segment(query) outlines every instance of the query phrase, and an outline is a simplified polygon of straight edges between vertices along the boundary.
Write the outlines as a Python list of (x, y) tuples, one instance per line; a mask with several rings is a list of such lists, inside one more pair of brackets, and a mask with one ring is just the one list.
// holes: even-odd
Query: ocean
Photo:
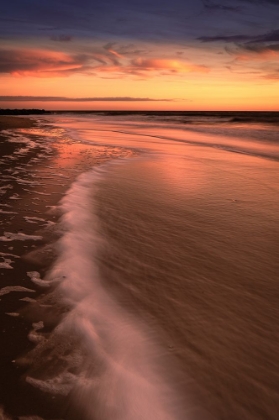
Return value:
[(33, 117), (39, 125), (35, 128), (4, 131), (5, 154), (0, 159), (2, 172), (0, 189), (2, 218), (0, 239), (1, 301), (2, 378), (0, 418), (6, 419), (125, 420), (277, 420), (279, 411), (279, 326), (278, 258), (279, 242), (278, 210), (279, 206), (279, 113), (260, 113), (104, 112), (94, 113), (63, 112)]

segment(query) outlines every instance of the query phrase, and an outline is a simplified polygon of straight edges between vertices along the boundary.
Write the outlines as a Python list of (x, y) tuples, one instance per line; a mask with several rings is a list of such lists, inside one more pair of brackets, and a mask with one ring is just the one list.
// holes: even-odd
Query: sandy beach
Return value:
[[(61, 234), (60, 229), (54, 229), (61, 214), (56, 208), (60, 200), (79, 173), (87, 170), (108, 160), (107, 147), (91, 147), (81, 144), (76, 144), (66, 137), (60, 142), (56, 141), (56, 129), (46, 134), (50, 136), (45, 140), (44, 124), (39, 127), (34, 120), (27, 118), (0, 116), (1, 158), (1, 199), (0, 203), (1, 221), (1, 236), (0, 241), (1, 251), (1, 298), (1, 342), (5, 343), (1, 348), (0, 354), (1, 366), (1, 403), (12, 418), (17, 418), (34, 412), (46, 418), (52, 418), (63, 409), (60, 400), (57, 405), (53, 398), (37, 392), (23, 380), (24, 372), (30, 368), (25, 362), (14, 363), (16, 358), (27, 353), (37, 344), (36, 338), (29, 335), (34, 329), (33, 323), (44, 321), (43, 335), (54, 329), (65, 308), (50, 307), (48, 303), (37, 303), (53, 290), (47, 283), (40, 280), (48, 270), (56, 254), (55, 248), (51, 244), (55, 243)], [(37, 396), (34, 404), (34, 391)], [(38, 273), (37, 277), (29, 273)]]
[(201, 123), (189, 126), (157, 116), (62, 115), (28, 118), (0, 117), (1, 137), (1, 233), (1, 285), (0, 289), (1, 327), (1, 401), (3, 419), (128, 420), (149, 419), (232, 420), (276, 420), (278, 411), (278, 294), (277, 287), (278, 259), (278, 156), (277, 127), (272, 125)]

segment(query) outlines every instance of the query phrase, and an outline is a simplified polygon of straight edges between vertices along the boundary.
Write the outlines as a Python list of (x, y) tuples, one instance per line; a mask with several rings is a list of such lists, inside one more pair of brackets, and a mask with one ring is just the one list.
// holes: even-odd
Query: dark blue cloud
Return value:
[[(234, 43), (237, 49), (233, 51), (233, 54), (244, 52), (259, 54), (275, 52), (279, 52), (279, 30), (274, 30), (258, 36), (237, 35), (233, 36), (224, 36), (206, 37), (208, 36), (198, 38), (198, 40), (208, 43), (213, 42), (217, 42)], [(230, 53), (229, 49), (226, 50)]]
[(176, 42), (182, 43), (199, 38), (205, 42), (218, 37), (220, 41), (235, 37), (253, 37), (260, 33), (267, 33), (269, 27), (276, 31), (279, 25), (279, 0), (151, 0), (26, 0), (15, 0), (11, 1), (3, 1), (0, 7), (0, 33), (3, 38), (26, 36), (46, 37), (59, 41), (65, 41), (71, 38), (107, 39), (109, 41), (120, 39), (149, 41)]
[(222, 3), (210, 0), (203, 0), (203, 4), (205, 9), (209, 11), (217, 11), (234, 12), (238, 12), (242, 9), (239, 6), (235, 6), (226, 4), (222, 4)]
[(73, 40), (73, 37), (69, 35), (62, 34), (60, 35), (54, 35), (49, 38), (53, 41), (60, 42), (69, 42)]
[[(36, 30), (51, 31), (72, 33), (80, 36), (89, 34), (97, 36), (112, 35), (123, 37), (135, 36), (143, 38), (167, 31), (170, 36), (177, 31), (173, 21), (178, 18), (188, 19), (201, 12), (203, 5), (201, 0), (174, 0), (170, 2), (166, 0), (141, 0), (112, 0), (94, 1), (82, 0), (76, 1), (66, 0), (13, 0), (2, 5), (0, 11), (0, 18), (4, 24), (16, 18), (17, 26), (11, 26), (5, 25), (5, 32), (21, 31), (26, 33), (34, 28)], [(28, 22), (29, 27), (25, 27)]]
[(204, 36), (196, 38), (200, 41), (205, 42), (221, 42), (219, 41), (226, 42), (240, 42), (250, 40), (255, 38), (247, 35), (232, 35), (228, 36), (224, 35), (219, 35), (217, 36)]
[(279, 42), (279, 30), (275, 30), (270, 32), (269, 32), (265, 34), (255, 38), (254, 39), (253, 41), (258, 42)]
[(236, 43), (243, 42), (247, 41), (254, 44), (255, 43), (275, 42), (279, 42), (279, 30), (274, 30), (261, 35), (233, 35), (225, 36), (227, 35), (209, 36), (204, 36), (197, 38), (199, 40), (203, 42), (217, 42), (221, 41), (226, 42), (231, 42)]

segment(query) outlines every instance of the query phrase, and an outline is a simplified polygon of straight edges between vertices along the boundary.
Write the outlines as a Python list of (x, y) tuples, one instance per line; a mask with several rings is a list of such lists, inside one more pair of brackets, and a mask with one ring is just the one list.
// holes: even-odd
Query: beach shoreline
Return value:
[[(2, 139), (5, 151), (0, 159), (2, 174), (0, 189), (2, 217), (0, 239), (2, 269), (0, 297), (2, 340), (6, 342), (0, 353), (3, 376), (0, 393), (7, 419), (17, 419), (23, 416), (70, 420), (95, 418), (107, 420), (114, 419), (116, 411), (106, 403), (109, 399), (122, 420), (137, 406), (139, 416), (151, 401), (156, 414), (168, 403), (169, 418), (182, 419), (190, 410), (198, 419), (241, 418), (248, 420), (276, 419), (276, 368), (275, 352), (277, 285), (276, 220), (278, 204), (278, 161), (270, 158), (277, 153), (276, 133), (270, 130), (270, 137), (253, 126), (240, 127), (239, 138), (230, 137), (231, 130), (224, 132), (224, 125), (214, 125), (217, 136), (207, 134), (207, 126), (198, 125), (199, 133), (157, 121), (94, 117), (69, 116), (34, 119), (34, 126), (6, 130)], [(256, 140), (244, 137), (251, 129)], [(164, 386), (170, 400), (162, 398)], [(255, 156), (255, 147), (261, 152)]]
[(1, 260), (3, 264), (1, 270), (0, 305), (1, 309), (0, 324), (1, 339), (5, 344), (0, 351), (0, 360), (2, 377), (0, 392), (1, 397), (0, 406), (4, 406), (8, 418), (21, 416), (38, 415), (44, 418), (57, 418), (65, 409), (60, 397), (54, 398), (50, 395), (46, 395), (26, 382), (25, 377), (30, 368), (24, 357), (37, 347), (34, 323), (43, 322), (43, 328), (39, 331), (42, 337), (47, 337), (55, 327), (67, 308), (56, 304), (51, 297), (56, 285), (50, 286), (42, 280), (49, 270), (57, 254), (55, 245), (62, 233), (59, 223), (60, 217), (59, 202), (78, 175), (121, 155), (121, 151), (109, 153), (109, 148), (91, 145), (77, 144), (66, 135), (62, 135), (61, 139), (56, 137), (56, 127), (48, 124), (45, 119), (43, 123), (35, 118), (5, 117), (0, 116), (1, 166), (2, 173), (0, 190), (1, 232), (0, 236)]

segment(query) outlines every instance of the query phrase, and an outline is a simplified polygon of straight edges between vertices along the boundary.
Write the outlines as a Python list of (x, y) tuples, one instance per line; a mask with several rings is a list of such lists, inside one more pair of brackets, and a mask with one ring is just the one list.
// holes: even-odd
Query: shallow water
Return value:
[(75, 162), (75, 143), (98, 145), (108, 156), (121, 158), (96, 169), (85, 171), (74, 183), (59, 206), (64, 215), (60, 222), (64, 233), (58, 243), (58, 257), (44, 280), (58, 282), (55, 301), (69, 309), (54, 331), (29, 357), (37, 362), (27, 376), (28, 384), (46, 394), (66, 397), (65, 419), (213, 419), (277, 419), (279, 410), (278, 390), (278, 248), (279, 228), (277, 215), (279, 202), (278, 169), (279, 148), (276, 127), (244, 124), (237, 128), (230, 125), (206, 124), (184, 129), (179, 121), (167, 123), (159, 118), (96, 116), (49, 116), (51, 123), (59, 127), (64, 136), (71, 138), (71, 161)]

